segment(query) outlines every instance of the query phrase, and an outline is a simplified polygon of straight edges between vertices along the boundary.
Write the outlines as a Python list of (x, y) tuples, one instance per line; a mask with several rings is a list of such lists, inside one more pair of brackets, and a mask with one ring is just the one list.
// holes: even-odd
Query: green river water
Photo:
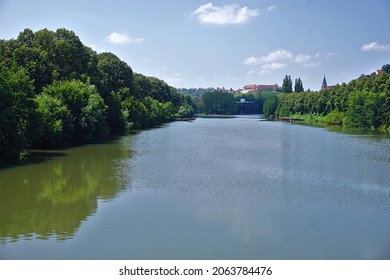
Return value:
[(0, 169), (0, 259), (390, 259), (390, 139), (383, 136), (358, 133), (346, 134), (319, 128), (280, 122), (264, 122), (253, 116), (227, 119), (199, 118), (191, 122), (175, 122), (156, 128), (121, 137), (109, 143), (88, 145), (59, 151), (36, 151), (30, 164)]

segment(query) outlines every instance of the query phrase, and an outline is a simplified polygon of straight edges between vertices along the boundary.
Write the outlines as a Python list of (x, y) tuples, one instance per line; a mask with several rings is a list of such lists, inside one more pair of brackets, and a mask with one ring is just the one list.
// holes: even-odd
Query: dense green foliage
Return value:
[(107, 107), (94, 86), (86, 84), (77, 80), (56, 82), (44, 88), (43, 92), (35, 97), (36, 102), (38, 106), (37, 110), (42, 117), (42, 121), (43, 133), (37, 144), (43, 147), (52, 147), (84, 143), (94, 139), (98, 139), (108, 135), (108, 129), (106, 113)]
[(13, 67), (10, 69), (3, 68), (3, 64), (0, 64), (0, 161), (5, 160), (17, 159), (21, 156), (21, 152), (34, 141), (39, 133), (39, 117), (36, 111), (36, 103), (32, 100), (33, 92), (33, 85), (25, 70), (18, 67)]
[(274, 116), (278, 106), (278, 97), (275, 95), (273, 95), (273, 96), (267, 99), (264, 103), (263, 108), (263, 112), (265, 116), (265, 117), (270, 118), (268, 117)]
[(311, 119), (321, 116), (324, 122), (332, 124), (342, 124), (355, 127), (368, 128), (380, 128), (389, 130), (390, 126), (390, 75), (386, 70), (388, 65), (385, 65), (381, 74), (375, 74), (367, 76), (363, 75), (347, 84), (336, 85), (329, 90), (322, 90), (318, 92), (282, 93), (278, 95), (278, 106), (275, 114), (280, 117), (295, 114), (301, 115)]
[(107, 137), (110, 133), (124, 133), (128, 128), (153, 126), (183, 116), (191, 116), (195, 113), (196, 107), (190, 96), (184, 96), (161, 80), (133, 73), (132, 68), (112, 53), (97, 53), (83, 44), (74, 32), (59, 28), (55, 32), (45, 29), (35, 32), (26, 28), (16, 39), (0, 40), (0, 161), (19, 159), (30, 147), (51, 148), (85, 143), (98, 139)]
[(295, 79), (294, 91), (298, 93), (301, 92), (305, 91), (304, 90), (302, 81), (299, 77), (298, 79)]
[(291, 76), (286, 75), (284, 79), (283, 80), (281, 90), (281, 92), (286, 93), (291, 93), (292, 91), (292, 81)]
[(219, 91), (214, 91), (210, 92), (205, 92), (202, 96), (202, 103), (201, 107), (203, 112), (207, 114), (237, 114), (238, 110), (233, 94), (227, 92)]
[[(248, 101), (256, 102), (259, 106), (260, 109), (258, 113), (263, 114), (263, 106), (265, 101), (269, 98), (278, 94), (278, 91), (274, 91), (274, 89), (270, 88), (260, 90), (255, 92), (245, 93), (236, 93), (233, 89), (227, 90), (224, 88), (208, 88), (181, 88), (177, 89), (179, 92), (188, 96), (194, 97), (195, 103), (191, 105), (195, 111), (198, 111), (197, 104), (199, 107), (199, 112), (203, 113), (207, 113), (204, 106), (204, 102), (202, 102), (202, 98), (204, 94), (212, 92), (212, 93), (221, 92), (229, 93), (233, 94), (235, 102), (239, 102), (242, 98)], [(234, 110), (234, 114), (239, 113), (239, 106), (237, 106), (236, 110)]]

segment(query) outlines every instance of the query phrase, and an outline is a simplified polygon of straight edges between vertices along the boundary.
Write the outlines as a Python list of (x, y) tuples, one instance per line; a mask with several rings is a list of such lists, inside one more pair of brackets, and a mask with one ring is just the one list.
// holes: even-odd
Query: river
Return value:
[(104, 144), (94, 144), (58, 151), (36, 151), (32, 162), (25, 165), (0, 169), (0, 259), (289, 259), (390, 259), (390, 139), (383, 136), (360, 133), (349, 134), (330, 131), (326, 129), (281, 122), (266, 122), (253, 117), (244, 118), (212, 119), (199, 118), (191, 122), (173, 122), (160, 127), (131, 134)]

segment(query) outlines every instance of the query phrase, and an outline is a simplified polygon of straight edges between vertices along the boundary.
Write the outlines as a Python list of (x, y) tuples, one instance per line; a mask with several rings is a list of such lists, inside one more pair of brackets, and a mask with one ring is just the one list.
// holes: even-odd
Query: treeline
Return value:
[(237, 104), (235, 102), (234, 96), (232, 93), (221, 91), (210, 91), (203, 93), (201, 101), (199, 105), (199, 109), (201, 113), (210, 114), (237, 114), (238, 110)]
[(139, 128), (157, 125), (177, 117), (187, 117), (194, 114), (194, 104), (190, 96), (184, 96), (161, 80), (153, 77), (147, 77), (133, 72), (130, 66), (113, 54), (108, 52), (99, 54), (83, 44), (74, 32), (59, 28), (55, 32), (45, 29), (35, 32), (26, 28), (16, 39), (0, 40), (0, 161), (17, 160), (30, 148), (52, 148), (80, 144), (124, 132), (130, 128)]
[(255, 113), (262, 114), (263, 112), (263, 105), (266, 100), (276, 95), (277, 93), (270, 91), (264, 91), (251, 93), (239, 94), (233, 94), (226, 91), (217, 90), (213, 91), (207, 91), (202, 94), (200, 99), (197, 99), (197, 105), (199, 113), (210, 114), (239, 114), (241, 110), (239, 102), (241, 99), (245, 99), (245, 101), (253, 102), (258, 104), (259, 110)]
[(259, 105), (259, 113), (262, 114), (264, 113), (263, 107), (264, 109), (264, 104), (268, 99), (273, 97), (277, 95), (278, 93), (271, 90), (263, 90), (261, 91), (257, 91), (257, 92), (241, 94), (235, 95), (235, 99), (236, 101), (240, 101), (240, 99), (245, 99), (246, 101), (250, 101), (257, 102)]
[(385, 65), (379, 73), (360, 77), (346, 84), (337, 85), (328, 90), (323, 90), (316, 92), (309, 91), (297, 93), (282, 93), (273, 98), (268, 99), (264, 105), (264, 112), (266, 116), (271, 116), (284, 117), (298, 114), (310, 120), (316, 120), (331, 124), (337, 124), (365, 128), (381, 128), (385, 130), (390, 130), (390, 76), (389, 65)]

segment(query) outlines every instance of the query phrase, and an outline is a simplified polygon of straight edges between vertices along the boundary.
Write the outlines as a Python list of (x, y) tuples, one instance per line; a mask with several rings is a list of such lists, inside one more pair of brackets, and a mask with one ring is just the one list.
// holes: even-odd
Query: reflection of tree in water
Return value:
[(71, 149), (65, 153), (41, 152), (39, 156), (47, 159), (43, 162), (4, 170), (0, 172), (0, 239), (14, 241), (21, 239), (29, 239), (35, 237), (43, 240), (54, 236), (59, 240), (64, 240), (72, 237), (80, 226), (81, 222), (96, 212), (98, 199), (110, 200), (116, 197), (126, 186), (126, 180), (123, 180), (124, 168), (124, 161), (132, 155), (129, 147), (120, 142), (115, 143), (90, 145), (78, 148)]

